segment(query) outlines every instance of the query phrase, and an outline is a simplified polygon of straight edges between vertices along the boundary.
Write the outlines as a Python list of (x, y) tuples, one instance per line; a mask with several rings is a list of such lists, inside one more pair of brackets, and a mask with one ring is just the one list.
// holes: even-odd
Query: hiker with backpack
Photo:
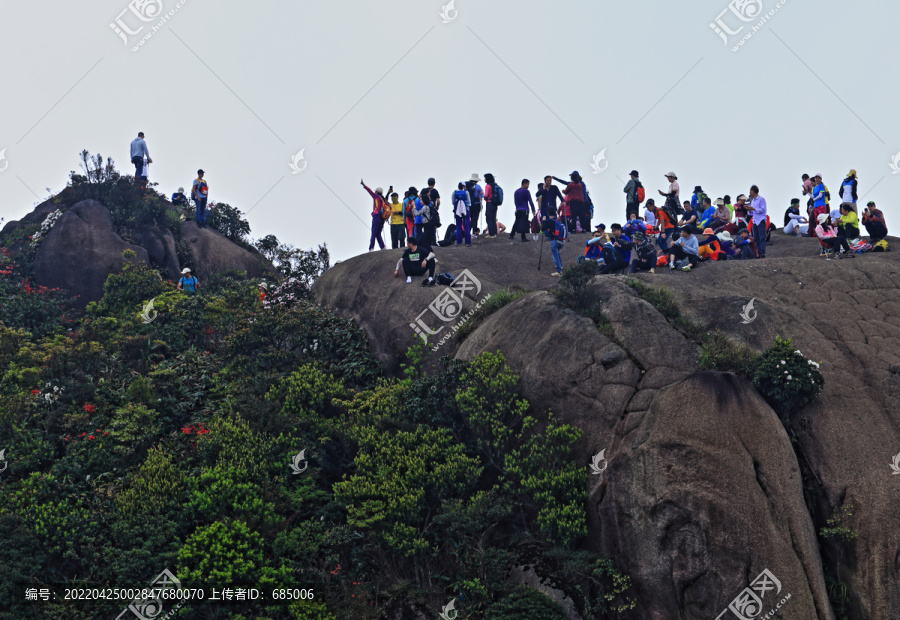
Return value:
[(535, 207), (529, 190), (530, 182), (528, 179), (523, 179), (520, 188), (516, 190), (514, 194), (515, 214), (515, 221), (511, 229), (509, 237), (512, 241), (516, 233), (520, 233), (522, 242), (531, 241), (526, 236), (530, 230), (528, 214), (528, 210), (530, 206), (532, 217), (535, 213)]
[(206, 228), (206, 223), (207, 205), (209, 188), (207, 183), (204, 178), (205, 174), (204, 170), (200, 169), (197, 172), (198, 178), (193, 181), (192, 190), (192, 198), (195, 204), (195, 222), (199, 228)]
[(655, 273), (655, 268), (657, 260), (657, 249), (649, 238), (644, 233), (636, 232), (633, 238), (634, 242), (635, 258), (631, 265), (630, 271), (632, 274), (641, 271), (647, 271), (650, 273)]
[(407, 247), (398, 261), (393, 276), (398, 278), (401, 268), (406, 276), (406, 284), (412, 283), (412, 276), (420, 276), (427, 273), (428, 277), (422, 282), (422, 286), (435, 286), (434, 276), (436, 265), (436, 258), (430, 245), (420, 244), (416, 237), (412, 237), (407, 240)]
[(152, 163), (146, 143), (144, 139), (144, 132), (139, 132), (137, 137), (130, 143), (130, 150), (131, 160), (135, 168), (134, 180), (136, 184), (140, 184), (143, 176), (144, 158), (146, 157), (148, 163)]
[(556, 270), (549, 275), (560, 278), (562, 270), (562, 264), (560, 256), (560, 251), (563, 247), (568, 237), (568, 231), (565, 225), (560, 219), (557, 214), (557, 210), (552, 208), (548, 210), (548, 219), (544, 228), (545, 237), (550, 240), (551, 252)]
[(600, 257), (602, 261), (599, 272), (601, 275), (605, 275), (617, 273), (622, 273), (627, 266), (620, 250), (612, 240), (607, 240), (602, 246)]
[(420, 218), (417, 218), (415, 214), (416, 202), (418, 191), (415, 187), (410, 187), (405, 194), (403, 205), (406, 229), (407, 234), (406, 235), (407, 238), (414, 236), (416, 223), (421, 223)]
[(406, 228), (404, 210), (404, 206), (399, 200), (399, 195), (394, 191), (390, 196), (391, 201), (388, 205), (390, 212), (390, 227), (392, 250), (405, 246)]
[(465, 188), (465, 184), (460, 182), (457, 189), (452, 196), (452, 202), (454, 209), (456, 246), (462, 245), (464, 237), (466, 247), (471, 247), (471, 199), (470, 194)]
[(472, 227), (472, 236), (477, 236), (481, 232), (479, 226), (479, 220), (482, 209), (482, 202), (484, 198), (484, 192), (480, 184), (481, 179), (477, 173), (473, 173), (470, 180), (466, 184), (466, 189), (470, 195), (470, 220)]
[(494, 239), (497, 237), (497, 215), (498, 207), (502, 205), (504, 196), (502, 188), (495, 181), (494, 175), (490, 173), (486, 173), (484, 194), (485, 202), (485, 215), (487, 231), (488, 233), (487, 238)]
[[(369, 247), (369, 252), (373, 252), (376, 240), (381, 250), (385, 249), (385, 243), (382, 237), (385, 219), (385, 211), (390, 215), (390, 210), (384, 197), (384, 191), (381, 187), (377, 187), (374, 192), (361, 180), (361, 184), (373, 199), (373, 205), (371, 215), (372, 220), (371, 227), (371, 233)], [(389, 193), (393, 190), (392, 185), (389, 189)]]
[(420, 193), (415, 212), (414, 210), (415, 215), (421, 218), (420, 230), (417, 230), (416, 238), (430, 247), (437, 245), (436, 240), (436, 227), (433, 221), (436, 211), (431, 201), (430, 194), (428, 188), (423, 188)]
[(873, 201), (869, 201), (866, 208), (864, 209), (862, 221), (870, 237), (870, 244), (874, 246), (877, 242), (886, 237), (888, 233), (884, 216)]
[(626, 195), (626, 218), (630, 219), (632, 213), (639, 213), (640, 205), (644, 200), (645, 196), (644, 189), (639, 179), (639, 172), (633, 169), (630, 174), (630, 179), (626, 184), (623, 190)]
[(850, 169), (842, 184), (840, 191), (840, 196), (842, 201), (841, 206), (846, 205), (854, 214), (858, 214), (857, 208), (858, 192), (858, 186), (857, 173), (855, 169)]
[(567, 183), (566, 187), (563, 191), (569, 212), (568, 224), (569, 230), (575, 231), (580, 229), (583, 232), (587, 232), (590, 228), (590, 216), (586, 201), (587, 192), (581, 176), (579, 175), (578, 171), (573, 171), (570, 175), (570, 183), (554, 176), (553, 179), (561, 183)]
[(186, 267), (182, 271), (182, 275), (177, 284), (177, 290), (184, 292), (190, 295), (194, 295), (196, 293), (199, 286), (199, 280), (191, 274), (191, 269)]
[(691, 208), (699, 213), (703, 211), (703, 201), (707, 196), (700, 185), (694, 187), (695, 188), (691, 198)]
[(669, 249), (669, 242), (672, 238), (675, 232), (675, 222), (669, 212), (654, 206), (654, 211), (656, 218), (658, 232), (657, 243), (662, 251), (665, 252)]

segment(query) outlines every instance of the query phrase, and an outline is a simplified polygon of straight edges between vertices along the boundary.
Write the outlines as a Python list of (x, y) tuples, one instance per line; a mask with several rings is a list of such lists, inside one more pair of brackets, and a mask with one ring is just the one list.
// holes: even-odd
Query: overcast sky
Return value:
[[(675, 170), (685, 195), (698, 183), (713, 197), (744, 192), (757, 183), (773, 211), (782, 211), (799, 192), (800, 174), (821, 172), (834, 196), (849, 167), (859, 171), (860, 193), (884, 206), (890, 228), (897, 212), (890, 198), (900, 189), (900, 176), (889, 167), (899, 149), (896, 33), (900, 3), (795, 0), (656, 2), (458, 0), (441, 18), (443, 0), (242, 2), (201, 0), (93, 0), (89, 3), (0, 1), (3, 100), (0, 128), (0, 215), (7, 220), (23, 217), (40, 199), (63, 188), (82, 148), (114, 158), (121, 170), (130, 171), (129, 142), (144, 130), (153, 161), (149, 176), (166, 195), (191, 182), (198, 167), (206, 169), (211, 201), (224, 201), (245, 211), (255, 238), (271, 233), (302, 248), (326, 242), (337, 260), (367, 249), (370, 201), (358, 183), (362, 176), (370, 186), (420, 187), (434, 175), (444, 196), (474, 172), (492, 172), (509, 192), (526, 176), (535, 184), (547, 172), (563, 178), (576, 168), (584, 175), (598, 212), (594, 223), (620, 221), (624, 210), (623, 183), (632, 167), (639, 170), (649, 197), (665, 185), (664, 172)], [(709, 25), (718, 19), (725, 28), (742, 31), (723, 41)], [(734, 53), (738, 40), (773, 10), (772, 16)], [(155, 33), (147, 17), (175, 12)], [(591, 160), (605, 148), (604, 172), (594, 175)], [(302, 148), (306, 168), (294, 175), (290, 162)], [(510, 223), (512, 200), (501, 208), (500, 219)]]

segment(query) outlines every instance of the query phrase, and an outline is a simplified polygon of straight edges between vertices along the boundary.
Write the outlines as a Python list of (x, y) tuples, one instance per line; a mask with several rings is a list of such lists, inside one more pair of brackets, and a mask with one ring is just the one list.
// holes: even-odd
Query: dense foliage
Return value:
[[(265, 305), (245, 279), (225, 275), (208, 283), (197, 296), (183, 295), (147, 265), (128, 260), (121, 272), (107, 278), (104, 297), (75, 322), (62, 324), (53, 312), (27, 320), (13, 317), (0, 326), (0, 445), (9, 467), (0, 474), (0, 619), (117, 617), (127, 601), (65, 601), (59, 587), (142, 587), (168, 569), (187, 587), (298, 587), (314, 593), (314, 600), (234, 602), (226, 606), (163, 603), (164, 612), (187, 618), (376, 618), (399, 607), (436, 613), (454, 599), (460, 617), (560, 617), (559, 607), (537, 591), (523, 588), (509, 575), (513, 566), (531, 566), (549, 585), (568, 594), (583, 618), (611, 618), (630, 606), (627, 580), (610, 561), (584, 550), (587, 468), (572, 456), (581, 432), (528, 405), (501, 354), (485, 354), (468, 363), (447, 361), (441, 373), (427, 375), (420, 370), (421, 357), (411, 356), (404, 381), (383, 379), (361, 330), (352, 321), (334, 316), (304, 299), (305, 285), (299, 279), (267, 297)], [(26, 588), (56, 587), (56, 600), (24, 602)], [(28, 292), (11, 286), (3, 290), (8, 304), (21, 304)], [(151, 298), (157, 314), (149, 323), (140, 313)]]
[(758, 358), (752, 379), (756, 387), (777, 413), (785, 419), (815, 399), (824, 389), (824, 378), (819, 369), (820, 363), (806, 359), (799, 350), (794, 350), (790, 339), (783, 339), (776, 336), (775, 344), (767, 350)]

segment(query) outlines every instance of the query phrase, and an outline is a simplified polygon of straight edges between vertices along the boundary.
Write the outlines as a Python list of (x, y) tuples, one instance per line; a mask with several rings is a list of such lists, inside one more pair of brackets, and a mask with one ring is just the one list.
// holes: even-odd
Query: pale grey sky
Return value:
[[(900, 4), (889, 1), (848, 4), (834, 0), (704, 0), (687, 3), (635, 0), (631, 2), (456, 0), (449, 24), (439, 14), (448, 0), (237, 3), (219, 0), (94, 0), (88, 3), (0, 1), (3, 104), (0, 125), (0, 217), (17, 220), (50, 191), (60, 191), (82, 148), (114, 157), (121, 170), (130, 171), (128, 144), (142, 129), (154, 160), (150, 175), (166, 195), (190, 183), (198, 166), (207, 170), (211, 200), (227, 202), (247, 213), (255, 238), (271, 233), (302, 248), (326, 241), (337, 260), (367, 249), (370, 200), (358, 183), (362, 176), (370, 186), (420, 187), (432, 175), (445, 196), (474, 172), (492, 172), (509, 192), (528, 176), (534, 188), (545, 172), (563, 177), (576, 168), (584, 175), (597, 209), (596, 223), (619, 221), (625, 209), (621, 182), (637, 167), (650, 197), (666, 184), (662, 174), (673, 168), (686, 195), (698, 183), (713, 197), (744, 192), (755, 182), (775, 213), (799, 194), (800, 174), (822, 172), (834, 196), (849, 167), (859, 170), (860, 193), (884, 206), (890, 228), (897, 212), (891, 200), (900, 183), (889, 164), (900, 149), (895, 109), (898, 97), (894, 24), (900, 23)], [(134, 53), (130, 50), (156, 22), (139, 20), (160, 11), (175, 14)], [(756, 23), (754, 10), (774, 14), (736, 53), (730, 49)], [(724, 11), (721, 20), (730, 29), (745, 28), (726, 45), (709, 26)], [(109, 25), (118, 19), (129, 29), (144, 28), (125, 45)], [(591, 159), (604, 148), (608, 169), (593, 175)], [(291, 157), (304, 148), (306, 170), (292, 175)], [(512, 200), (501, 208), (500, 220), (512, 221)]]

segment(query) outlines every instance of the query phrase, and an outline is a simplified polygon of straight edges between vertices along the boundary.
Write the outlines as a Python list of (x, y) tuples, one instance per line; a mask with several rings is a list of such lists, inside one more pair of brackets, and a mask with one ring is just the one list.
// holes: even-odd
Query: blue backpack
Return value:
[(502, 188), (498, 185), (493, 185), (492, 202), (493, 204), (499, 206), (503, 204), (504, 194)]
[(554, 224), (553, 228), (548, 227), (546, 234), (547, 237), (552, 240), (556, 240), (563, 243), (567, 238), (567, 227), (560, 221), (551, 219), (550, 223)]

